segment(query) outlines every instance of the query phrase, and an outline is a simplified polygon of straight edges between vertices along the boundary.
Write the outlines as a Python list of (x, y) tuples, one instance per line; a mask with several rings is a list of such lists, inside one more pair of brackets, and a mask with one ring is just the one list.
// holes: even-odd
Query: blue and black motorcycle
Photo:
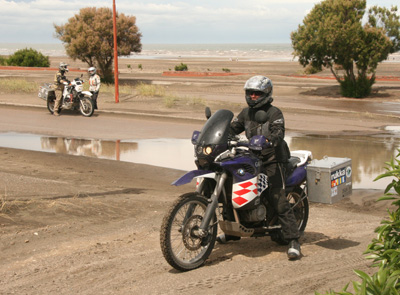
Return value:
[[(182, 195), (174, 202), (163, 219), (160, 235), (160, 243), (163, 254), (168, 263), (177, 270), (185, 271), (194, 269), (203, 265), (213, 249), (216, 240), (218, 225), (225, 234), (240, 237), (255, 237), (270, 236), (272, 240), (280, 244), (288, 244), (283, 238), (277, 216), (272, 206), (268, 204), (268, 178), (261, 171), (261, 161), (258, 155), (267, 143), (262, 135), (255, 136), (248, 141), (242, 141), (237, 137), (232, 138), (230, 134), (230, 124), (234, 115), (230, 110), (219, 110), (211, 116), (211, 112), (207, 107), (206, 114), (208, 119), (201, 131), (194, 131), (192, 141), (195, 151), (195, 162), (198, 169), (187, 173), (172, 184), (178, 186), (190, 183), (195, 177), (197, 181), (196, 190)], [(310, 151), (293, 151), (287, 167), (286, 194), (298, 223), (299, 231), (304, 232), (308, 220), (309, 208), (306, 185), (307, 177), (306, 167), (313, 157)], [(265, 122), (265, 112), (259, 111), (256, 115), (256, 119), (260, 126)]]

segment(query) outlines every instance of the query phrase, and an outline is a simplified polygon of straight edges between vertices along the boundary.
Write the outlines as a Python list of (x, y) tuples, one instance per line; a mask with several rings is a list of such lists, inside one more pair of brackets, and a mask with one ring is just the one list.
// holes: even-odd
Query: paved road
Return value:
[(77, 113), (63, 111), (63, 115), (59, 117), (54, 117), (44, 108), (27, 108), (4, 106), (0, 106), (0, 132), (11, 132), (28, 133), (61, 136), (84, 138), (94, 138), (116, 140), (121, 139), (135, 139), (168, 137), (171, 138), (190, 138), (194, 129), (198, 129), (202, 126), (201, 122), (197, 123), (185, 122), (185, 123), (162, 121), (162, 122), (150, 118), (146, 119), (140, 119), (132, 117), (115, 115), (103, 113), (95, 115), (89, 118), (84, 117)]

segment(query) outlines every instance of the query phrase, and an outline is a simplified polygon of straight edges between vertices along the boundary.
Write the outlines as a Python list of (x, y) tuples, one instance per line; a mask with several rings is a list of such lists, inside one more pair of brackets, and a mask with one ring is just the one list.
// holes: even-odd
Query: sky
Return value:
[[(201, 44), (224, 43), (290, 43), (290, 33), (296, 29), (310, 11), (321, 0), (191, 0), (166, 1), (162, 0), (115, 0), (117, 12), (136, 17), (136, 24), (142, 34), (142, 44)], [(84, 0), (0, 0), (0, 43), (61, 43), (55, 36), (54, 24), (63, 25), (83, 7), (108, 7), (112, 9), (113, 0)], [(367, 0), (367, 7), (376, 5), (389, 7), (396, 4), (400, 10), (400, 0)]]

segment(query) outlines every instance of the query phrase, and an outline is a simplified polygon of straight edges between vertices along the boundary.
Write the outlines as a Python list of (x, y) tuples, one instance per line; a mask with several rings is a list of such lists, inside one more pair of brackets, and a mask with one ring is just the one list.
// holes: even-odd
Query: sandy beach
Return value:
[[(162, 257), (159, 242), (159, 232), (162, 218), (172, 201), (182, 193), (193, 190), (193, 185), (171, 188), (170, 183), (181, 175), (182, 171), (146, 165), (53, 153), (47, 153), (5, 148), (0, 148), (0, 233), (0, 276), (1, 294), (194, 294), (200, 292), (204, 294), (312, 294), (316, 291), (341, 290), (350, 280), (357, 280), (352, 269), (359, 269), (371, 274), (374, 270), (362, 253), (375, 235), (374, 230), (385, 216), (390, 203), (375, 203), (376, 198), (383, 194), (382, 190), (354, 190), (352, 196), (332, 205), (311, 203), (309, 223), (301, 240), (303, 258), (292, 263), (286, 259), (285, 247), (275, 244), (268, 238), (248, 238), (226, 245), (217, 245), (204, 267), (185, 273), (174, 271)], [(190, 130), (204, 123), (204, 108), (207, 104), (214, 110), (227, 107), (237, 114), (244, 105), (243, 83), (251, 76), (257, 74), (267, 75), (274, 83), (274, 104), (284, 111), (287, 130), (307, 135), (340, 135), (350, 139), (354, 136), (399, 138), (384, 126), (399, 126), (400, 82), (399, 63), (384, 63), (378, 67), (377, 79), (372, 96), (363, 100), (340, 98), (339, 87), (328, 70), (312, 76), (304, 76), (302, 67), (295, 62), (261, 62), (193, 58), (176, 60), (154, 59), (119, 59), (120, 85), (153, 84), (164, 88), (166, 94), (176, 99), (172, 106), (167, 106), (163, 97), (142, 97), (135, 93), (121, 93), (117, 104), (113, 93), (100, 92), (99, 109), (94, 118), (82, 118), (77, 115), (61, 115), (58, 121), (47, 113), (45, 102), (37, 97), (37, 93), (11, 93), (0, 90), (0, 110), (3, 115), (9, 113), (19, 124), (0, 119), (0, 132), (15, 131), (69, 137), (74, 132), (62, 126), (74, 126), (84, 122), (89, 125), (86, 130), (79, 130), (81, 136), (112, 139), (131, 138), (156, 138), (161, 136), (173, 138), (185, 138)], [(54, 71), (40, 70), (0, 69), (0, 79), (19, 78), (40, 83), (53, 81)], [(85, 74), (86, 64), (55, 56), (51, 61), (51, 67), (57, 67), (61, 60), (70, 64), (69, 78)], [(173, 75), (174, 65), (186, 63), (191, 73), (204, 73), (195, 75)], [(115, 121), (126, 128), (112, 135), (103, 125), (105, 117), (111, 125)], [(172, 124), (179, 124), (179, 128), (171, 132)], [(150, 128), (155, 121), (159, 123), (157, 128)], [(222, 69), (229, 69), (231, 74), (227, 75)], [(29, 122), (29, 118), (40, 118), (34, 122)]]

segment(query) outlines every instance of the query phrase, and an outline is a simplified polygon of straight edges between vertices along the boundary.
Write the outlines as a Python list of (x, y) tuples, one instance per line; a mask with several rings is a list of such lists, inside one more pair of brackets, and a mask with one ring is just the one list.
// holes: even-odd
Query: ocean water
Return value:
[[(166, 59), (189, 58), (210, 58), (224, 60), (228, 59), (231, 60), (270, 61), (290, 61), (297, 60), (292, 54), (293, 50), (290, 43), (268, 43), (252, 44), (245, 43), (241, 44), (142, 44), (142, 53), (133, 53), (122, 58), (143, 59)], [(4, 43), (0, 43), (0, 55), (9, 55), (20, 49), (28, 48), (32, 48), (41, 52), (47, 56), (66, 56), (65, 50), (63, 45), (59, 43), (49, 44)], [(400, 52), (388, 56), (388, 61), (393, 62), (400, 62)]]
[(131, 58), (159, 58), (180, 57), (203, 58), (229, 59), (232, 60), (255, 60), (278, 61), (290, 61), (294, 59), (292, 54), (293, 50), (290, 43), (272, 44), (263, 43), (265, 44), (144, 44), (142, 52), (139, 54), (133, 54)]
[[(144, 59), (174, 59), (180, 57), (216, 58), (238, 60), (243, 59), (252, 60), (288, 61), (293, 60), (291, 44), (143, 44), (141, 53), (134, 53), (123, 58)], [(35, 44), (13, 43), (0, 43), (0, 55), (9, 55), (20, 49), (28, 48), (32, 48), (39, 51), (47, 56), (66, 56), (65, 50), (63, 44)]]

